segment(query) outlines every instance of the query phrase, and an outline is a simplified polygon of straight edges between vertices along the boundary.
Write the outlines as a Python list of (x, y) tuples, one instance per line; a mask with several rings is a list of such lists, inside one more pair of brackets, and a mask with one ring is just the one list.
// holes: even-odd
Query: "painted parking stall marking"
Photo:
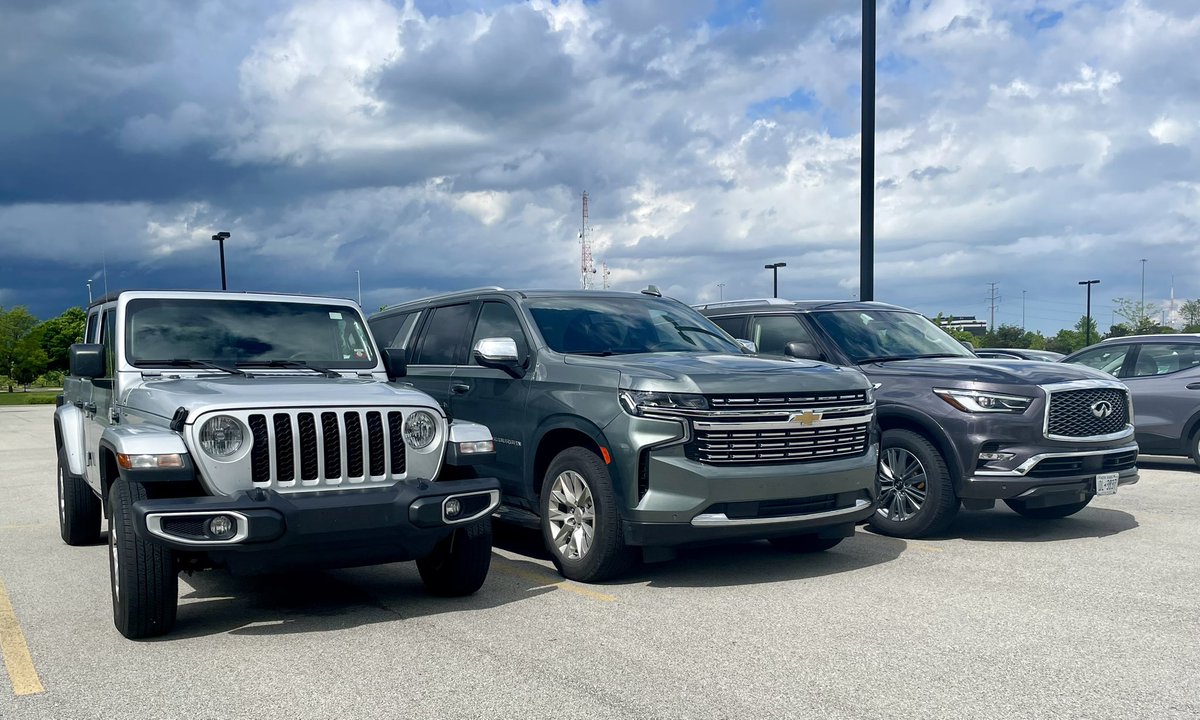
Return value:
[(45, 691), (32, 660), (27, 643), (2, 580), (0, 580), (0, 647), (5, 665), (14, 693), (19, 696), (41, 693)]

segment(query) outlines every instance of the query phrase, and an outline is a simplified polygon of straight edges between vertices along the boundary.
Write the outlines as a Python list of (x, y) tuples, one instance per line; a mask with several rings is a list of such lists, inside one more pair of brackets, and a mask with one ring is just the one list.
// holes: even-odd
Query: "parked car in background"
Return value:
[(383, 347), (407, 349), (406, 382), (438, 399), (452, 417), (484, 423), (494, 432), (497, 454), (477, 469), (502, 480), (504, 519), (539, 527), (554, 564), (565, 577), (588, 582), (616, 576), (638, 557), (667, 558), (673, 546), (736, 539), (768, 539), (783, 550), (805, 552), (831, 549), (875, 511), (878, 453), (872, 384), (859, 372), (818, 362), (755, 357), (689, 306), (651, 293), (580, 291), (519, 291), (484, 288), (406, 302), (374, 315), (368, 320)]
[(1200, 467), (1200, 334), (1156, 334), (1112, 338), (1067, 356), (1060, 362), (1083, 365), (1101, 370), (1123, 381), (1128, 387), (1133, 399), (1136, 439), (1143, 453), (1191, 457)]
[(1015, 359), (1034, 360), (1050, 362), (1057, 362), (1063, 358), (1064, 354), (1046, 350), (999, 348), (981, 348), (974, 350), (977, 357), (997, 359)]
[(753, 341), (761, 354), (820, 360), (860, 369), (877, 384), (878, 416), (881, 432), (880, 506), (869, 522), (879, 532), (904, 537), (919, 537), (945, 531), (961, 505), (972, 509), (991, 508), (999, 498), (1021, 515), (1036, 518), (1061, 518), (1082, 510), (1096, 494), (1115, 494), (1117, 486), (1138, 481), (1128, 389), (1113, 378), (1095, 370), (1046, 362), (981, 359), (918, 312), (878, 302), (797, 302), (769, 299), (723, 302), (700, 306), (701, 312), (733, 336)]

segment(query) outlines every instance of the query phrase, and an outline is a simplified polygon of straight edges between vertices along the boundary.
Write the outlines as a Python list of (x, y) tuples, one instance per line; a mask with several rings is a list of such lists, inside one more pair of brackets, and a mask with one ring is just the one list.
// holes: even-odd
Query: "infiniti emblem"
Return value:
[(1090, 408), (1093, 415), (1098, 418), (1108, 418), (1114, 411), (1112, 403), (1106, 400), (1101, 400), (1092, 404)]

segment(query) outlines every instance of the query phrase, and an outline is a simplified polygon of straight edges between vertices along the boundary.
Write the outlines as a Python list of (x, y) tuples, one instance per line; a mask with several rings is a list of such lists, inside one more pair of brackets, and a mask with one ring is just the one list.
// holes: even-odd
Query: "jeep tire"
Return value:
[(597, 582), (617, 576), (631, 567), (635, 559), (634, 549), (625, 546), (618, 504), (607, 467), (596, 453), (579, 446), (562, 450), (550, 463), (543, 480), (539, 500), (539, 511), (544, 542), (555, 566), (565, 578), (582, 582)]
[(133, 530), (133, 503), (148, 498), (143, 484), (119, 479), (112, 484), (109, 494), (109, 550), (110, 580), (115, 626), (122, 635), (130, 639), (153, 637), (169, 632), (175, 623), (178, 603), (178, 572), (172, 552), (164, 547), (138, 539)]
[(959, 505), (945, 460), (928, 439), (912, 431), (901, 429), (889, 429), (882, 433), (880, 447), (880, 501), (877, 509), (868, 522), (871, 529), (880, 534), (904, 538), (917, 538), (941, 533), (947, 529), (957, 514)]
[(426, 591), (432, 595), (442, 597), (455, 597), (473, 594), (483, 585), (489, 571), (492, 552), (492, 531), (490, 518), (484, 518), (456, 528), (450, 536), (438, 543), (433, 553), (416, 561), (418, 569)]
[(1058, 505), (1031, 508), (1026, 506), (1025, 502), (1018, 500), (1006, 500), (1005, 503), (1015, 512), (1023, 517), (1035, 519), (1060, 519), (1074, 514), (1085, 508), (1091, 501), (1090, 496), (1087, 500)]
[(99, 499), (83, 479), (70, 473), (64, 448), (58, 448), (57, 475), (60, 536), (67, 545), (76, 546), (97, 544), (101, 536), (101, 504)]

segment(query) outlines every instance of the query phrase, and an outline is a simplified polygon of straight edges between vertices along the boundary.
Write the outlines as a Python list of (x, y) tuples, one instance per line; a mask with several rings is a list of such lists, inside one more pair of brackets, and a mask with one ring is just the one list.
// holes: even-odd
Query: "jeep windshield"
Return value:
[(313, 369), (321, 372), (328, 368), (373, 368), (376, 364), (374, 350), (359, 312), (352, 307), (335, 304), (227, 299), (183, 299), (155, 298), (130, 300), (126, 312), (125, 344), (128, 361), (136, 367), (215, 367), (222, 369), (240, 367)]
[(593, 297), (531, 298), (526, 304), (543, 339), (552, 350), (562, 353), (603, 356), (608, 355), (662, 352), (705, 352), (742, 353), (741, 347), (722, 330), (694, 310), (677, 302), (655, 298), (601, 296)]
[(855, 364), (923, 358), (974, 357), (973, 353), (922, 315), (910, 312), (882, 310), (843, 310), (839, 311), (822, 311), (813, 313), (813, 318)]

